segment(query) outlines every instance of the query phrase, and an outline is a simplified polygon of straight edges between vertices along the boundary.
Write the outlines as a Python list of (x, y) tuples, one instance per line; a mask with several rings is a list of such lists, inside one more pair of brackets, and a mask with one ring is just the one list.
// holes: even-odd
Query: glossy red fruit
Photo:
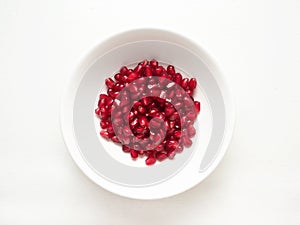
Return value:
[(150, 61), (150, 65), (152, 68), (156, 68), (158, 66), (158, 62), (154, 59)]
[(200, 102), (196, 101), (194, 103), (195, 108), (198, 114), (200, 111), (201, 107)]
[(115, 84), (116, 83), (112, 80), (114, 79), (109, 78), (108, 77), (105, 81), (106, 86), (109, 88), (113, 88)]
[(165, 149), (164, 144), (160, 144), (156, 146), (155, 151), (159, 152), (164, 150)]
[(189, 82), (189, 85), (188, 85), (191, 90), (195, 89), (197, 85), (197, 80), (195, 78), (191, 78)]
[(156, 160), (154, 156), (153, 155), (149, 155), (147, 159), (145, 161), (146, 165), (149, 165), (147, 166), (155, 164)]
[(127, 74), (128, 68), (125, 66), (123, 66), (120, 70), (120, 74), (125, 75)]
[(169, 159), (173, 159), (175, 157), (176, 153), (176, 151), (174, 150), (170, 151), (167, 153), (167, 155)]
[(186, 147), (190, 147), (192, 144), (192, 140), (185, 136), (182, 138), (182, 144)]
[(104, 138), (108, 139), (109, 138), (109, 134), (105, 129), (100, 131), (100, 135)]
[(144, 68), (144, 75), (147, 77), (152, 76), (152, 70), (150, 66), (148, 65), (147, 64)]
[(138, 151), (132, 149), (130, 152), (131, 157), (134, 159), (136, 159), (138, 156)]
[(141, 126), (145, 126), (148, 127), (149, 123), (146, 117), (144, 116), (140, 116), (139, 119), (139, 123)]
[(99, 116), (100, 114), (100, 109), (98, 108), (95, 109), (95, 114)]
[(133, 71), (136, 73), (141, 73), (143, 66), (140, 64), (138, 64), (134, 69)]
[(112, 141), (116, 143), (120, 143), (120, 140), (115, 136), (114, 135), (111, 139)]
[(181, 85), (182, 79), (182, 75), (180, 73), (176, 73), (174, 76), (173, 81), (174, 79), (174, 83), (175, 82), (180, 85)]
[(118, 73), (114, 75), (115, 80), (118, 81), (122, 81), (122, 75), (119, 73)]
[(174, 131), (173, 137), (174, 135), (175, 139), (180, 139), (181, 135), (181, 131), (180, 130), (175, 130), (177, 131)]
[(127, 80), (129, 82), (131, 82), (137, 79), (138, 77), (138, 73), (133, 72), (129, 74)]
[(196, 131), (193, 125), (190, 125), (187, 129), (187, 130), (189, 137), (194, 137), (196, 133)]
[(170, 65), (167, 67), (167, 70), (168, 74), (173, 75), (175, 74), (175, 70), (174, 66)]
[(189, 83), (189, 79), (188, 78), (184, 78), (181, 83), (182, 88), (185, 89), (187, 88)]
[(161, 152), (157, 152), (156, 154), (156, 158), (158, 161), (162, 161), (166, 159), (168, 157), (167, 154)]
[(130, 148), (124, 145), (123, 144), (122, 149), (124, 152), (130, 152), (132, 150)]

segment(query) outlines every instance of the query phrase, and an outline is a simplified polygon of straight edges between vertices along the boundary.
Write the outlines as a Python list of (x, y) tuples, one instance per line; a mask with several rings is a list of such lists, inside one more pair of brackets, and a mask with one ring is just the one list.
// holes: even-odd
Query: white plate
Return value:
[[(153, 29), (143, 29), (130, 31), (116, 35), (95, 46), (82, 57), (74, 71), (63, 96), (61, 108), (61, 124), (65, 142), (74, 160), (84, 173), (95, 183), (112, 192), (125, 197), (140, 199), (156, 199), (168, 197), (182, 192), (196, 185), (209, 175), (216, 167), (222, 158), (228, 146), (233, 132), (234, 116), (233, 105), (222, 75), (210, 56), (200, 47), (186, 38), (175, 33)], [(194, 97), (201, 102), (201, 111), (195, 124), (197, 134), (193, 139), (192, 148), (186, 149), (172, 160), (166, 160), (162, 163), (157, 163), (153, 166), (144, 166), (144, 160), (132, 161), (128, 154), (123, 153), (120, 147), (99, 137), (99, 121), (93, 113), (97, 103), (99, 93), (104, 87), (104, 80), (108, 77), (113, 76), (122, 65), (133, 65), (145, 59), (154, 59), (165, 64), (171, 64), (185, 76), (192, 76), (197, 78), (198, 84)]]

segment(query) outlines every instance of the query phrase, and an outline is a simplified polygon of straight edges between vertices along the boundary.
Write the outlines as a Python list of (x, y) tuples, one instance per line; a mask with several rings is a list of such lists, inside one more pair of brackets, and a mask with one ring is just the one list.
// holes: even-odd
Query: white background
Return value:
[[(293, 225), (300, 224), (300, 45), (300, 0), (293, 0), (253, 0), (183, 1), (179, 3), (163, 1), (76, 1), (0, 0), (0, 224), (78, 224), (137, 225), (170, 224), (174, 225), (191, 224), (234, 224)], [(110, 193), (92, 183), (77, 167), (69, 155), (62, 138), (59, 123), (59, 106), (61, 94), (70, 71), (80, 55), (94, 44), (113, 34), (130, 28), (151, 27), (163, 28), (180, 33), (196, 41), (215, 57), (224, 71), (235, 98), (237, 111), (236, 128), (232, 143), (224, 159), (214, 173), (203, 182), (191, 190), (171, 198), (153, 201), (140, 201), (123, 198)]]

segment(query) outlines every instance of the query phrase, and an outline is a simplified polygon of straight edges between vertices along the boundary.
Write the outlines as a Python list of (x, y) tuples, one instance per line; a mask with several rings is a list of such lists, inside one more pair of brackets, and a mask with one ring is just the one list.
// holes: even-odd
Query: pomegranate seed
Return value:
[(130, 148), (124, 145), (123, 144), (122, 148), (124, 152), (130, 152), (132, 150)]
[(123, 66), (120, 70), (120, 74), (125, 75), (127, 74), (128, 68), (125, 66)]
[(167, 117), (172, 115), (175, 111), (176, 110), (172, 107), (166, 107), (164, 111), (165, 111), (165, 114)]
[(144, 67), (150, 63), (146, 60), (143, 61), (139, 63), (143, 66), (141, 67)]
[(191, 78), (189, 82), (189, 86), (191, 90), (195, 89), (197, 85), (197, 82), (195, 78)]
[(173, 151), (169, 151), (167, 154), (167, 155), (169, 159), (173, 159), (175, 157), (176, 153), (176, 152), (174, 149)]
[(156, 157), (158, 161), (162, 161), (166, 159), (168, 157), (167, 154), (161, 152), (157, 152), (156, 155)]
[(170, 140), (169, 142), (168, 140), (165, 147), (167, 151), (171, 151), (175, 150), (178, 146), (178, 142), (174, 140)]
[(188, 87), (189, 79), (188, 78), (184, 78), (181, 83), (182, 88), (185, 89)]
[(174, 131), (174, 136), (176, 139), (180, 139), (181, 135), (181, 131), (177, 130), (178, 131)]
[(189, 137), (194, 137), (196, 133), (196, 131), (194, 127), (195, 126), (190, 125), (187, 129), (187, 130)]
[(144, 107), (140, 105), (139, 107), (138, 105), (138, 111), (139, 113), (144, 115), (146, 112), (146, 111), (145, 107)]
[(200, 102), (196, 101), (194, 103), (195, 108), (198, 114), (200, 111), (200, 107), (201, 109), (200, 105), (201, 107)]
[(147, 77), (152, 76), (152, 71), (151, 67), (147, 65), (146, 67), (145, 65), (144, 72), (145, 76)]
[(119, 140), (116, 136), (114, 136), (110, 139), (114, 142), (117, 143), (121, 143)]
[(154, 71), (155, 73), (155, 75), (160, 76), (164, 70), (165, 69), (161, 66), (157, 66), (159, 67), (156, 67)]
[(129, 74), (127, 81), (130, 82), (131, 82), (137, 79), (138, 78), (138, 74), (134, 72), (133, 72)]
[(126, 73), (127, 77), (128, 76), (134, 71), (132, 69), (128, 69)]
[(102, 120), (100, 123), (101, 128), (104, 129), (108, 127), (108, 121), (106, 121)]
[(159, 152), (164, 150), (164, 145), (162, 144), (158, 144), (160, 145), (156, 146), (155, 151)]
[(155, 156), (149, 155), (147, 159), (145, 161), (146, 165), (153, 165), (156, 161), (157, 160), (153, 157)]
[(142, 126), (148, 126), (149, 123), (146, 117), (145, 116), (141, 116), (139, 119), (139, 124)]
[(167, 67), (167, 71), (170, 75), (174, 75), (175, 74), (175, 70), (174, 66), (170, 65)]
[(136, 73), (140, 73), (143, 67), (141, 64), (138, 64), (134, 69), (135, 74)]
[(189, 96), (192, 96), (193, 94), (193, 90), (188, 89), (186, 92)]
[(100, 135), (104, 138), (108, 139), (109, 138), (109, 134), (105, 129), (100, 131)]
[(109, 88), (113, 88), (115, 84), (116, 83), (112, 80), (114, 79), (109, 78), (108, 77), (105, 81), (106, 86)]
[(122, 81), (122, 75), (119, 73), (118, 73), (114, 75), (115, 80), (118, 81)]
[(96, 113), (99, 117), (100, 111), (100, 109), (98, 108), (95, 109), (95, 115)]
[(178, 84), (180, 85), (182, 81), (182, 75), (180, 73), (176, 73), (173, 80)]
[(134, 150), (132, 150), (131, 149), (130, 154), (133, 159), (136, 159), (138, 156), (138, 151)]
[(154, 59), (150, 61), (150, 64), (152, 68), (156, 68), (158, 66), (158, 62)]
[(123, 119), (119, 118), (115, 118), (114, 120), (114, 124), (117, 126), (119, 126), (123, 125)]
[(184, 136), (182, 139), (182, 142), (185, 147), (190, 147), (192, 144), (192, 139), (191, 141), (188, 137)]

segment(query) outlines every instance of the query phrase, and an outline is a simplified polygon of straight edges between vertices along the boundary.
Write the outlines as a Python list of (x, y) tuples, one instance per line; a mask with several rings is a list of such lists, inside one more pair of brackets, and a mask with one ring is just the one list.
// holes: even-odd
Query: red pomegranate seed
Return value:
[(189, 82), (189, 86), (191, 90), (195, 89), (197, 85), (197, 82), (195, 78), (191, 78)]
[(154, 59), (150, 61), (150, 64), (152, 68), (156, 68), (158, 66), (158, 62)]
[(198, 114), (200, 111), (201, 107), (200, 102), (196, 101), (194, 103), (195, 108)]
[(181, 131), (177, 130), (175, 131), (174, 132), (174, 136), (176, 139), (180, 139), (181, 135)]
[(146, 65), (144, 69), (144, 73), (146, 77), (152, 76), (152, 70), (150, 66), (148, 65)]
[[(124, 125), (123, 124), (123, 119), (119, 118), (115, 118), (114, 120), (114, 124), (118, 126)], [(101, 127), (104, 128), (106, 127)], [(103, 122), (102, 120), (101, 122)]]
[(164, 145), (162, 144), (160, 144), (156, 146), (155, 151), (159, 152), (164, 150)]
[(139, 124), (142, 126), (148, 126), (149, 123), (146, 117), (145, 116), (141, 116), (139, 119)]
[(128, 69), (126, 73), (127, 77), (128, 76), (132, 73), (133, 73), (133, 69)]
[(136, 159), (138, 156), (138, 151), (134, 150), (132, 150), (131, 149), (130, 154), (133, 159)]
[(189, 137), (194, 137), (196, 133), (196, 131), (193, 125), (190, 125), (187, 129), (187, 130)]
[(193, 94), (193, 90), (188, 89), (186, 92), (189, 96), (192, 96)]
[(147, 159), (145, 161), (146, 165), (153, 165), (156, 161), (156, 160), (153, 155), (149, 155)]
[(128, 82), (131, 82), (137, 79), (138, 78), (138, 74), (134, 72), (130, 73), (128, 76), (128, 80), (127, 78)]
[(175, 151), (178, 153), (181, 153), (183, 150), (183, 146), (181, 145), (179, 145), (176, 149)]
[(109, 134), (105, 129), (100, 131), (100, 135), (104, 138), (108, 139), (109, 138)]
[(163, 67), (161, 66), (157, 66), (159, 67), (156, 67), (154, 71), (155, 73), (155, 75), (159, 76), (165, 71)]
[(165, 111), (165, 114), (167, 117), (172, 115), (175, 111), (176, 110), (172, 107), (166, 107), (164, 111)]
[(167, 67), (167, 71), (170, 75), (174, 75), (175, 74), (175, 70), (174, 66), (170, 65)]
[(140, 73), (142, 70), (143, 66), (140, 64), (138, 64), (134, 69), (135, 74), (136, 73)]
[(99, 117), (100, 113), (100, 109), (98, 108), (95, 109), (95, 115), (96, 113)]
[(109, 78), (108, 77), (105, 81), (106, 86), (109, 88), (113, 88), (115, 84), (116, 83), (112, 80), (114, 79)]
[(140, 63), (140, 64), (144, 67), (149, 64), (148, 60), (145, 60)]
[(185, 89), (188, 87), (189, 79), (188, 78), (184, 78), (181, 83), (182, 88)]
[(130, 148), (124, 145), (123, 144), (122, 148), (124, 152), (130, 152), (132, 150)]
[(178, 146), (178, 142), (174, 140), (170, 140), (169, 142), (168, 140), (165, 147), (167, 151), (171, 151), (175, 150)]
[(190, 147), (192, 144), (192, 139), (191, 141), (188, 137), (184, 136), (182, 139), (182, 142), (185, 147)]
[(118, 81), (122, 81), (122, 75), (119, 73), (118, 73), (114, 75), (115, 80)]
[(127, 74), (128, 68), (125, 66), (123, 66), (120, 70), (120, 74), (125, 75)]
[(177, 83), (177, 84), (181, 85), (182, 79), (182, 75), (180, 73), (176, 73), (173, 80), (175, 80), (173, 81)]
[(108, 121), (106, 121), (102, 120), (100, 123), (101, 128), (104, 129), (108, 127)]
[(111, 139), (112, 141), (116, 143), (120, 143), (119, 139), (115, 136), (114, 135)]
[(169, 151), (167, 154), (167, 155), (169, 159), (173, 159), (175, 157), (176, 153), (176, 152), (174, 149), (173, 151)]
[(161, 152), (157, 152), (156, 155), (156, 157), (158, 161), (162, 161), (166, 159), (168, 157), (167, 154)]

